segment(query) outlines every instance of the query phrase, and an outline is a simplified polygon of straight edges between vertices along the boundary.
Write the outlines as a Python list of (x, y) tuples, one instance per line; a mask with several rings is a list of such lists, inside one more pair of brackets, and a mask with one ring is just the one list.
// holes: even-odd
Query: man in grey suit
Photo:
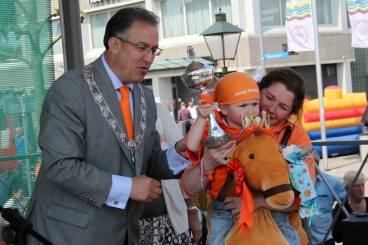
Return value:
[[(40, 122), (39, 145), (43, 154), (42, 164), (30, 202), (26, 218), (30, 220), (35, 230), (55, 244), (87, 244), (139, 244), (139, 221), (143, 208), (143, 202), (150, 202), (162, 192), (159, 180), (177, 177), (190, 164), (185, 158), (185, 144), (182, 140), (166, 151), (160, 150), (160, 139), (155, 127), (157, 117), (154, 97), (150, 89), (141, 84), (155, 57), (163, 51), (158, 48), (158, 17), (151, 12), (140, 8), (126, 8), (117, 12), (108, 22), (104, 38), (104, 43), (106, 50), (102, 56), (88, 66), (67, 72), (51, 86), (44, 102)], [(128, 86), (131, 94), (130, 101), (134, 127), (134, 138), (129, 141), (119, 102), (121, 95), (118, 89), (122, 86)], [(40, 244), (36, 239), (28, 235), (26, 244)]]

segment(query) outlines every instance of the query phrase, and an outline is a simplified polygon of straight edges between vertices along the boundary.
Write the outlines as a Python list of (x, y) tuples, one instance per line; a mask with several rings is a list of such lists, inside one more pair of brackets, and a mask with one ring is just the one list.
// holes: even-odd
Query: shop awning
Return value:
[[(183, 68), (184, 69), (189, 65), (192, 60), (188, 58), (177, 58), (179, 59), (174, 59), (156, 60), (154, 61), (150, 68), (150, 71), (164, 70), (171, 69)], [(217, 63), (216, 62), (212, 60), (210, 56), (205, 56), (207, 57), (196, 57), (195, 60), (197, 62), (202, 62), (208, 65), (214, 65)]]

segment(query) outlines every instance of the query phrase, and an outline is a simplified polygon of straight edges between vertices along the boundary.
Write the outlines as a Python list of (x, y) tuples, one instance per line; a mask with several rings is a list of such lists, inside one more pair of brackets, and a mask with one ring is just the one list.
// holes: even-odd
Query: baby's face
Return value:
[(240, 102), (239, 102), (232, 104), (219, 106), (223, 115), (225, 115), (227, 122), (228, 125), (234, 127), (238, 128), (242, 128), (242, 122), (241, 115), (248, 115), (249, 112), (252, 111), (254, 116), (255, 117), (259, 116), (259, 100), (253, 99), (255, 100), (247, 100)]

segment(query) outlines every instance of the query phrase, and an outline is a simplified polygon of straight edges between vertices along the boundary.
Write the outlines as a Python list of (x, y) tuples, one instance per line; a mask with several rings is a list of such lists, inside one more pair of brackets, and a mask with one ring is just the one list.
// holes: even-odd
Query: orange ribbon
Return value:
[(241, 196), (240, 196), (242, 200), (242, 204), (239, 221), (238, 225), (241, 226), (240, 230), (244, 235), (245, 236), (249, 227), (251, 230), (253, 223), (253, 217), (254, 203), (254, 199), (253, 195), (245, 183), (244, 181), (243, 184), (243, 191)]
[(235, 194), (238, 196), (240, 196), (242, 192), (244, 179), (244, 171), (241, 167), (240, 163), (238, 159), (232, 159), (227, 166), (228, 170), (233, 176), (236, 183), (235, 188)]
[(230, 173), (232, 173), (235, 180), (235, 175), (237, 175), (236, 179), (235, 194), (240, 197), (242, 201), (242, 205), (240, 215), (239, 221), (238, 225), (241, 226), (240, 230), (245, 236), (249, 228), (252, 228), (253, 222), (254, 197), (252, 193), (246, 184), (244, 180), (244, 171), (241, 167), (240, 163), (238, 159), (234, 159), (227, 165)]

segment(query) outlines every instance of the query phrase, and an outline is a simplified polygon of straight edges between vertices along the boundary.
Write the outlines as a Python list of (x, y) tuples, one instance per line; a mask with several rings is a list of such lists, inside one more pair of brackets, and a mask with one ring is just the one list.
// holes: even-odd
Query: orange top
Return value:
[[(309, 146), (313, 146), (308, 135), (304, 128), (301, 127), (293, 124), (286, 120), (282, 123), (276, 126), (271, 126), (271, 129), (273, 133), (273, 138), (274, 138), (276, 142), (280, 143), (282, 139), (287, 126), (290, 126), (292, 130), (290, 137), (287, 143), (287, 146), (294, 145), (300, 145), (300, 149), (301, 148)], [(307, 164), (308, 168), (312, 181), (316, 180), (315, 179), (314, 157), (313, 151), (309, 160), (303, 161)]]

